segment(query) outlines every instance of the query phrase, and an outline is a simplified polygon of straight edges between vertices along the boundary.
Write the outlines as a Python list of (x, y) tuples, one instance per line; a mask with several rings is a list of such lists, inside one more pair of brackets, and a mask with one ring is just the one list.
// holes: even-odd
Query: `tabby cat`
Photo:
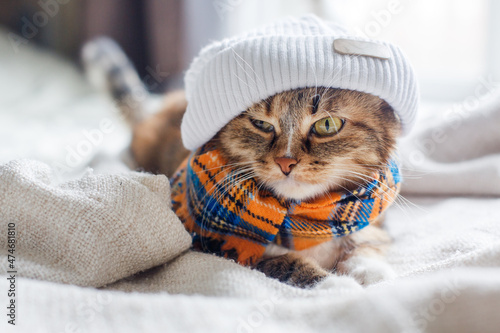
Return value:
[[(280, 197), (304, 201), (332, 191), (348, 193), (371, 181), (374, 174), (386, 166), (388, 161), (395, 153), (400, 124), (391, 107), (383, 100), (372, 95), (356, 91), (319, 87), (309, 87), (279, 93), (253, 105), (231, 121), (214, 136), (210, 143), (216, 147), (233, 168), (241, 168), (245, 174), (255, 178), (259, 185)], [(180, 136), (180, 125), (187, 103), (183, 92), (179, 91), (166, 94), (161, 110), (149, 117), (143, 110), (144, 100), (139, 100), (133, 92), (144, 88), (130, 63), (123, 61), (124, 55), (116, 55), (120, 50), (109, 40), (101, 39), (88, 44), (84, 50), (84, 63), (91, 68), (98, 67), (106, 76), (109, 90), (131, 123), (133, 132), (131, 151), (138, 167), (146, 171), (171, 176), (190, 152), (183, 148)], [(368, 284), (393, 276), (394, 272), (384, 260), (384, 253), (391, 240), (383, 229), (380, 218), (359, 231), (301, 251), (292, 251), (275, 244), (267, 246), (264, 257), (253, 266), (268, 276), (298, 287), (309, 287), (320, 281), (331, 273), (351, 275), (361, 283)]]

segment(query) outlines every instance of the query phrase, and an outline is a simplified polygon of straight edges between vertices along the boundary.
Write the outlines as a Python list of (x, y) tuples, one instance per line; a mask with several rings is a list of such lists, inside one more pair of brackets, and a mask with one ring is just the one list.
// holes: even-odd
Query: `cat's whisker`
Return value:
[(235, 58), (235, 55), (252, 71), (258, 81), (260, 81), (259, 83), (260, 85), (264, 85), (264, 81), (262, 79), (257, 73), (252, 66), (231, 47), (231, 51), (233, 52), (233, 57), (236, 61), (240, 67), (245, 73), (254, 83), (255, 84), (257, 84), (257, 82), (251, 78), (246, 70), (241, 65), (238, 59)]
[[(364, 175), (361, 174), (361, 176), (355, 175), (353, 176), (359, 179), (363, 180), (364, 184), (344, 177), (338, 176), (337, 177), (342, 179), (353, 183), (359, 187), (365, 188), (365, 186), (369, 183), (373, 181), (377, 181), (373, 185), (382, 192), (382, 194), (378, 194), (377, 192), (371, 192), (376, 196), (381, 200), (385, 200), (388, 204), (389, 203), (393, 202), (383, 197), (383, 194), (388, 192), (386, 191), (391, 189), (393, 195), (389, 194), (387, 194), (392, 196), (397, 197), (398, 193), (398, 192), (391, 188), (386, 185), (387, 189), (385, 190), (380, 186), (376, 185), (379, 184), (383, 184), (376, 179), (375, 178)], [(349, 170), (341, 170), (345, 172), (349, 172)], [(350, 190), (349, 193), (353, 194)], [(369, 179), (365, 178), (368, 177)]]
[[(208, 182), (210, 182), (218, 175), (222, 172), (227, 172), (231, 173), (233, 169), (234, 169), (238, 166), (243, 165), (251, 165), (251, 167), (247, 169), (252, 170), (253, 168), (252, 164), (256, 163), (253, 161), (249, 161), (247, 162), (241, 162), (223, 165), (218, 167), (211, 168), (196, 172), (196, 174), (205, 172), (209, 170), (213, 170), (220, 169), (217, 173), (208, 179), (209, 180), (201, 185), (205, 186)], [(214, 188), (212, 186), (212, 188), (208, 190), (210, 191)], [(228, 170), (223, 168), (228, 167)], [(213, 185), (215, 186), (218, 184), (216, 183)]]
[[(351, 191), (345, 187), (338, 183), (336, 185), (342, 188), (348, 193), (349, 193), (355, 197), (359, 200), (361, 199)], [(332, 175), (331, 178), (339, 179), (345, 181), (349, 181), (349, 179), (344, 178), (344, 177)], [(327, 193), (331, 192), (325, 184), (325, 186)]]
[[(384, 192), (391, 191), (396, 197), (395, 201), (399, 200), (403, 202), (408, 208), (409, 209), (411, 209), (410, 205), (422, 211), (427, 213), (427, 211), (418, 205), (417, 205), (406, 198), (396, 191), (385, 184), (378, 181), (374, 184), (378, 189), (379, 189)], [(369, 181), (365, 178), (369, 178), (371, 182), (372, 181), (376, 180), (376, 179), (370, 176), (355, 172), (351, 170), (343, 170), (341, 171), (347, 172), (353, 174), (357, 177), (365, 181)], [(383, 185), (387, 188), (385, 189), (384, 189), (379, 185)]]
[[(207, 194), (211, 192), (215, 186), (222, 186), (224, 182), (228, 180), (233, 181), (236, 179), (238, 179), (238, 177), (234, 178), (236, 176), (247, 173), (250, 171), (253, 171), (254, 167), (250, 167), (243, 169), (239, 169), (236, 171), (235, 172), (231, 171), (219, 182), (214, 184), (214, 185), (211, 189), (207, 191)], [(205, 186), (208, 181), (202, 185)], [(213, 179), (213, 178), (214, 177), (210, 178)], [(251, 173), (254, 174), (253, 172)]]
[[(252, 89), (255, 94), (258, 91), (253, 87), (251, 86), (247, 83), (246, 83), (244, 79), (240, 77), (235, 73), (234, 74), (234, 75), (239, 81), (245, 85), (250, 89)], [(221, 93), (220, 95), (222, 95)]]
[[(348, 73), (342, 75), (340, 74), (342, 71), (343, 67), (341, 67), (341, 69), (337, 71), (336, 72), (334, 76), (332, 77), (327, 85), (324, 85), (327, 87), (333, 85), (331, 84), (337, 80), (341, 80), (351, 75), (352, 74)], [(360, 68), (358, 72), (362, 74), (364, 73), (368, 73), (368, 70), (366, 69), (362, 69)], [(325, 102), (334, 97), (332, 96), (331, 96), (324, 100)], [(359, 56), (355, 55), (357, 56), (353, 56), (353, 59), (355, 59), (359, 57)], [(321, 97), (323, 97), (323, 95), (327, 92), (326, 89)]]
[(364, 174), (350, 170), (345, 170), (337, 169), (337, 171), (348, 172), (346, 173), (352, 174), (358, 178), (361, 179), (366, 182), (365, 186), (366, 185), (371, 182), (375, 181), (376, 182), (374, 185), (384, 191), (378, 184), (383, 185), (389, 190), (391, 190), (395, 193), (393, 194), (397, 194), (396, 191), (391, 188), (387, 185), (383, 183), (382, 183), (377, 179), (369, 175), (365, 174)]
[[(320, 187), (321, 187), (323, 191), (323, 195), (325, 195), (331, 200), (333, 200), (330, 194), (332, 192), (330, 191), (329, 190), (329, 186), (328, 188), (327, 184), (321, 184)], [(349, 191), (346, 188), (340, 185), (338, 186), (342, 187), (344, 190)]]
[[(324, 85), (327, 87), (332, 85), (332, 83), (339, 79), (341, 80), (342, 79), (350, 75), (351, 74), (345, 74), (341, 76), (341, 70), (337, 70), (330, 80), (327, 85)], [(321, 97), (328, 91), (326, 90), (325, 90), (322, 95)], [(327, 101), (332, 97), (330, 97), (325, 101)]]
[[(408, 207), (406, 209), (397, 202), (397, 200), (398, 196), (396, 195), (395, 199), (392, 201), (387, 199), (380, 195), (375, 192), (373, 192), (373, 196), (374, 195), (381, 200), (385, 201), (389, 204), (393, 203), (401, 209), (404, 214), (408, 217), (409, 217), (408, 211), (410, 208), (406, 203), (404, 204)], [(362, 187), (363, 184), (362, 184), (351, 179), (346, 178), (338, 176), (335, 177), (345, 181), (350, 182), (358, 186)], [(337, 185), (343, 188), (348, 192), (355, 196), (359, 201), (361, 199), (360, 198), (350, 191), (341, 185), (339, 184)], [(386, 192), (385, 191), (381, 189), (384, 194)]]
[[(219, 188), (223, 186), (225, 182), (229, 181), (233, 181), (233, 177), (236, 175), (237, 176), (238, 174), (234, 174), (230, 172), (225, 176), (218, 182), (215, 182), (213, 186), (209, 189), (207, 190), (205, 196), (200, 200), (204, 200), (206, 196), (210, 194), (213, 191), (214, 194), (217, 194)], [(208, 181), (203, 184), (203, 188), (209, 181), (212, 181), (215, 176), (213, 177), (211, 177)], [(241, 175), (244, 172), (240, 172)], [(251, 170), (251, 168), (247, 169), (250, 170)]]
[[(204, 196), (200, 199), (200, 201), (204, 201), (207, 195), (209, 195), (213, 190), (215, 194), (218, 190), (218, 186), (219, 188), (226, 180), (229, 176), (229, 174), (225, 176), (218, 182), (215, 181), (211, 188), (206, 190), (206, 192)], [(202, 185), (203, 189), (209, 182), (211, 182), (222, 172), (224, 172), (228, 170), (221, 169), (221, 170), (211, 177), (204, 183)], [(231, 169), (232, 168), (229, 168), (229, 172)], [(215, 192), (214, 190), (215, 188)]]
[(236, 166), (247, 165), (255, 163), (254, 161), (246, 161), (244, 162), (240, 162), (227, 164), (211, 168), (207, 168), (197, 173), (205, 172), (206, 171), (213, 170), (221, 168), (232, 167)]
[[(204, 187), (210, 182), (212, 182), (220, 173), (228, 171), (222, 168), (221, 169), (211, 177), (204, 183), (201, 185)], [(215, 181), (213, 186), (217, 186), (218, 183), (216, 182)], [(212, 186), (207, 192), (212, 190), (213, 188)], [(205, 171), (199, 171), (201, 172), (196, 172), (196, 174), (203, 172)], [(230, 171), (233, 168), (229, 168)], [(216, 169), (218, 168), (213, 168)]]
[(261, 188), (267, 185), (263, 182), (257, 182), (258, 186), (257, 189), (257, 193), (258, 193), (263, 189)]
[[(372, 164), (360, 163), (356, 163), (357, 166), (361, 166), (364, 167), (378, 170), (382, 170), (383, 168), (387, 167), (387, 164)], [(407, 178), (415, 177), (415, 179), (420, 179), (422, 175), (423, 176), (434, 173), (435, 172), (423, 172), (417, 175), (415, 174), (409, 175), (405, 174), (404, 177)], [(420, 171), (420, 170), (408, 168), (400, 165), (399, 169), (403, 171), (415, 172)], [(335, 163), (335, 167), (336, 166), (352, 167), (352, 164), (349, 164)]]
[[(208, 235), (208, 228), (204, 227), (204, 224), (210, 223), (207, 217), (208, 212), (207, 209), (209, 206), (211, 201), (214, 200), (217, 202), (221, 202), (221, 200), (226, 193), (231, 189), (236, 186), (243, 181), (244, 181), (245, 175), (235, 179), (233, 178), (231, 172), (219, 182), (215, 183), (213, 187), (208, 191), (200, 201), (204, 201), (207, 195), (209, 195), (215, 187), (215, 190), (210, 197), (207, 203), (203, 207), (201, 214), (202, 219), (201, 237), (201, 241), (202, 247), (206, 250), (205, 244), (203, 242), (204, 238)], [(246, 176), (249, 179), (255, 177), (253, 173)], [(224, 191), (220, 191), (220, 187), (224, 187)], [(224, 184), (228, 182), (228, 184)]]
[(251, 179), (255, 177), (255, 174), (251, 173), (253, 174), (246, 174), (236, 179), (231, 179), (231, 183), (229, 184), (232, 186), (226, 186), (224, 191), (219, 193), (214, 199), (218, 202), (220, 202), (227, 193), (231, 190), (236, 187), (243, 182)]
[[(230, 49), (233, 51), (233, 57), (238, 65), (245, 74), (247, 78), (251, 80), (254, 84), (252, 86), (245, 81), (245, 79), (239, 77), (235, 71), (234, 75), (237, 79), (248, 87), (248, 88), (253, 90), (253, 92), (257, 92), (256, 86), (260, 85), (264, 85), (264, 83), (250, 64), (239, 55), (233, 48)], [(260, 83), (256, 82), (245, 68), (240, 62), (240, 60), (253, 72), (256, 78)], [(265, 100), (261, 100), (263, 101), (268, 104), (270, 104)], [(237, 56), (238, 58), (235, 57)]]
[(371, 176), (357, 172), (350, 170), (343, 170), (341, 171), (347, 172), (351, 174), (353, 174), (361, 178), (366, 181), (367, 181), (368, 178), (371, 181), (376, 181), (375, 187), (376, 186), (380, 188), (380, 186), (376, 184), (384, 185), (387, 189), (392, 191), (396, 194), (397, 194), (395, 190), (391, 188), (387, 185), (383, 183), (382, 183), (375, 178)]

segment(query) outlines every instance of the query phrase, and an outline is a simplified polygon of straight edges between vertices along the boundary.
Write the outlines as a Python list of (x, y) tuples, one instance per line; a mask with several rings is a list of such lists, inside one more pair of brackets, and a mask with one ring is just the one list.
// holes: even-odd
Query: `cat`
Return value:
[[(383, 169), (396, 152), (396, 140), (401, 130), (400, 122), (388, 103), (376, 96), (352, 90), (318, 87), (307, 87), (278, 93), (251, 106), (227, 124), (210, 140), (210, 144), (216, 147), (229, 165), (243, 168), (264, 188), (280, 198), (306, 201), (329, 192), (350, 193), (373, 180), (373, 175)], [(112, 59), (123, 59), (124, 55), (115, 55), (121, 50), (111, 41), (104, 38), (90, 42), (84, 49), (84, 62), (88, 68), (96, 68), (104, 74), (110, 93), (129, 120), (133, 133), (130, 149), (137, 166), (145, 171), (172, 177), (177, 169), (190, 153), (181, 145), (180, 124), (187, 105), (183, 90), (165, 94), (161, 109), (151, 116), (144, 112), (144, 100), (138, 101), (132, 92), (143, 85), (129, 62), (113, 62)], [(332, 273), (350, 275), (363, 284), (370, 284), (395, 276), (394, 272), (384, 258), (391, 239), (382, 226), (382, 216), (359, 231), (300, 251), (291, 250), (276, 244), (269, 244), (262, 258), (252, 266), (270, 277), (289, 284), (303, 288), (314, 286)]]

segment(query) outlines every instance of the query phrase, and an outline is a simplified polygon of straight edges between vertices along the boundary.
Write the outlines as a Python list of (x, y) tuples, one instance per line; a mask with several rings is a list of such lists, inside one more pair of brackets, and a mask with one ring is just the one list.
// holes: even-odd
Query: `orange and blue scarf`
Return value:
[(267, 190), (260, 189), (255, 179), (240, 180), (242, 175), (237, 170), (227, 166), (227, 162), (215, 148), (205, 145), (190, 155), (184, 162), (171, 180), (173, 209), (179, 217), (193, 237), (193, 245), (195, 249), (235, 260), (243, 265), (254, 265), (262, 256), (268, 244), (273, 243), (295, 250), (302, 250), (339, 237), (351, 234), (365, 227), (379, 216), (395, 199), (399, 191), (400, 183), (399, 163), (392, 159), (383, 170), (373, 175), (373, 180), (359, 189), (349, 193), (332, 192), (311, 201), (286, 200), (277, 197)]

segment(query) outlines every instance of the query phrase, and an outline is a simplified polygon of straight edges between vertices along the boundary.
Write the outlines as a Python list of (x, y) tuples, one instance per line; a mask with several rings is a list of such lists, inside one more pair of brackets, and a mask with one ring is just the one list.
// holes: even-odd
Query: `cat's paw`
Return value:
[(290, 285), (302, 288), (308, 288), (313, 287), (329, 275), (328, 273), (312, 261), (292, 253), (288, 253), (277, 257), (268, 258), (261, 261), (257, 264), (256, 268), (268, 276)]
[(356, 256), (348, 259), (340, 264), (339, 265), (342, 272), (351, 276), (362, 285), (369, 285), (396, 278), (396, 274), (392, 267), (385, 261), (381, 259), (368, 257)]
[(332, 274), (324, 278), (315, 285), (314, 289), (326, 290), (345, 291), (356, 291), (362, 289), (361, 285), (352, 277), (344, 275), (336, 275)]

